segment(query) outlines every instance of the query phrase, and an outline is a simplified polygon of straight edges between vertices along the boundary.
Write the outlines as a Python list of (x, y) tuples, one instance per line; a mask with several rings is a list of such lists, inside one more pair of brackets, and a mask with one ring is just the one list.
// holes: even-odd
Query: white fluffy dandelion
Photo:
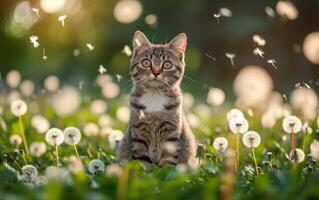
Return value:
[(62, 131), (63, 130), (61, 130), (57, 128), (53, 128), (49, 129), (46, 133), (45, 137), (46, 141), (48, 144), (53, 146), (57, 145), (57, 146), (62, 144), (64, 140), (64, 135)]
[(45, 143), (41, 142), (35, 142), (31, 143), (31, 144), (29, 148), (30, 150), (30, 154), (33, 156), (37, 157), (41, 157), (46, 151), (46, 147)]
[(231, 119), (235, 117), (240, 117), (244, 118), (244, 115), (242, 111), (238, 109), (234, 108), (230, 110), (227, 114), (227, 120), (229, 123), (230, 119)]
[(235, 134), (245, 134), (243, 133), (247, 132), (249, 125), (246, 119), (242, 117), (234, 117), (229, 120), (229, 125), (228, 123), (230, 131)]
[(224, 137), (219, 137), (215, 138), (213, 142), (213, 146), (216, 151), (220, 151), (223, 152), (227, 149), (228, 145), (228, 142), (226, 138)]
[(257, 132), (253, 131), (249, 131), (247, 132), (243, 135), (243, 136), (242, 140), (244, 145), (249, 148), (256, 148), (260, 145), (261, 141), (261, 137), (260, 136)]
[(97, 136), (99, 133), (99, 127), (97, 126), (98, 125), (92, 122), (88, 122), (90, 123), (86, 123), (84, 126), (83, 131), (85, 135), (89, 137), (93, 136)]
[(81, 139), (81, 133), (79, 129), (75, 127), (66, 127), (68, 128), (64, 129), (63, 134), (64, 132), (64, 143), (68, 144), (69, 145), (75, 145), (79, 143)]
[(11, 110), (12, 114), (18, 117), (22, 116), (23, 115), (27, 112), (27, 107), (26, 103), (22, 100), (14, 100), (11, 104)]
[(9, 138), (11, 144), (17, 147), (18, 146), (22, 143), (22, 139), (21, 136), (17, 135), (18, 134), (14, 134), (10, 136), (10, 140)]
[(285, 117), (282, 123), (282, 127), (285, 132), (289, 134), (293, 133), (297, 134), (301, 129), (302, 128), (302, 124), (299, 118), (295, 116), (288, 116), (286, 117)]
[(88, 169), (91, 174), (103, 173), (105, 169), (105, 165), (104, 164), (101, 160), (97, 159), (93, 159), (95, 160), (91, 160), (89, 164)]
[(117, 147), (117, 144), (123, 139), (123, 135), (124, 136), (122, 131), (118, 130), (113, 130), (108, 134), (108, 138), (109, 144), (113, 149)]
[(27, 165), (23, 166), (21, 170), (22, 172), (21, 179), (26, 182), (34, 182), (36, 179), (38, 175), (38, 171), (35, 166), (31, 165)]
[(291, 162), (294, 162), (299, 163), (303, 162), (305, 158), (305, 154), (303, 150), (298, 148), (297, 149), (296, 147), (295, 152), (290, 151), (292, 152), (290, 152), (290, 156), (289, 158)]

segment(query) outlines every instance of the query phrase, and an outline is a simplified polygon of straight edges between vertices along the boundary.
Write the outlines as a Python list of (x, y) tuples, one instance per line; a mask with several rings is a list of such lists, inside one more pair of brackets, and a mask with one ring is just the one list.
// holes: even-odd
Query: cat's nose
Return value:
[(156, 78), (160, 73), (159, 69), (158, 71), (152, 71), (152, 73)]

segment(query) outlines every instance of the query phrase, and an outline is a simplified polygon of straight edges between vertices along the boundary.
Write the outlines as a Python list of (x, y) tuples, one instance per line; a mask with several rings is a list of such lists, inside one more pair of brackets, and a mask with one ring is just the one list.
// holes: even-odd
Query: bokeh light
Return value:
[(121, 23), (128, 24), (126, 23), (131, 23), (137, 20), (140, 16), (142, 14), (143, 8), (140, 2), (136, 0), (121, 0), (120, 2), (119, 0), (115, 7), (113, 12), (115, 19)]

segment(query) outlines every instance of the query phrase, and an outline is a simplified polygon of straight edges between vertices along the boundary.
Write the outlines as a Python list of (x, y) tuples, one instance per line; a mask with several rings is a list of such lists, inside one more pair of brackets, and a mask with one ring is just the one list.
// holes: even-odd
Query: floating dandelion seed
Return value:
[(32, 144), (31, 142), (30, 149), (30, 154), (33, 156), (37, 157), (41, 157), (46, 151), (46, 147), (45, 143), (41, 142), (33, 142)]
[(228, 145), (228, 142), (226, 138), (224, 137), (219, 137), (215, 138), (213, 142), (213, 146), (216, 151), (220, 151), (223, 152), (227, 149)]
[(58, 21), (61, 22), (61, 23), (64, 28), (65, 22), (66, 17), (67, 19), (67, 15), (62, 15), (58, 17)]
[(254, 49), (253, 54), (255, 55), (259, 55), (262, 59), (264, 54), (263, 50), (261, 50), (261, 49), (257, 47), (257, 48)]
[(259, 35), (254, 35), (252, 38), (255, 43), (259, 46), (265, 46), (266, 42), (266, 40)]
[(128, 45), (125, 45), (123, 48), (122, 53), (123, 53), (127, 56), (131, 56), (132, 55), (132, 51)]
[(206, 56), (214, 61), (217, 59), (211, 55), (207, 53), (205, 53)]
[(117, 83), (118, 82), (120, 82), (122, 78), (122, 76), (118, 74), (116, 74)]
[(11, 134), (9, 141), (10, 139), (10, 143), (16, 147), (17, 147), (22, 143), (22, 139), (19, 135), (15, 134), (13, 134), (12, 136)]
[(64, 138), (64, 134), (63, 133), (60, 129), (56, 128), (52, 128), (48, 130), (45, 136), (45, 138), (48, 144), (54, 146), (55, 146), (56, 156), (56, 162), (58, 168), (60, 164), (59, 163), (58, 146), (63, 143)]
[(93, 159), (95, 160), (90, 161), (88, 168), (89, 172), (94, 175), (98, 173), (103, 173), (105, 169), (105, 165), (104, 164), (101, 160), (97, 159)]
[(37, 8), (32, 8), (32, 10), (40, 19), (41, 17), (39, 13), (39, 9)]
[(225, 53), (225, 56), (230, 59), (231, 64), (234, 68), (235, 67), (234, 58), (237, 56), (235, 54), (231, 53)]
[(251, 149), (254, 161), (255, 166), (255, 170), (258, 177), (259, 175), (258, 167), (254, 150), (254, 148), (257, 148), (260, 144), (261, 140), (260, 136), (257, 132), (253, 131), (249, 131), (245, 133), (242, 139), (243, 140), (243, 144), (247, 147)]
[(86, 45), (89, 50), (92, 51), (93, 51), (95, 47), (90, 43), (87, 43)]
[(103, 74), (107, 72), (107, 71), (104, 67), (103, 65), (99, 65), (99, 69), (98, 70), (100, 74)]
[(216, 18), (218, 25), (219, 23), (219, 19), (221, 16), (221, 14), (219, 13), (217, 14), (213, 14), (214, 18)]
[(36, 48), (40, 46), (39, 41), (38, 43), (39, 37), (37, 36), (32, 35), (30, 38), (30, 42), (31, 42), (34, 48)]
[(22, 180), (27, 182), (31, 182), (35, 181), (38, 175), (38, 171), (35, 166), (31, 165), (27, 165), (23, 166), (21, 170), (22, 170), (22, 177), (21, 175)]
[(270, 63), (277, 71), (278, 69), (275, 65), (276, 61), (274, 59), (270, 59), (266, 61), (268, 62), (266, 63)]
[(48, 58), (46, 54), (44, 47), (43, 49), (43, 57), (42, 57), (45, 62)]
[(273, 9), (271, 7), (267, 6), (266, 8), (265, 6), (265, 11), (268, 16), (272, 18), (274, 18), (276, 14), (275, 13)]

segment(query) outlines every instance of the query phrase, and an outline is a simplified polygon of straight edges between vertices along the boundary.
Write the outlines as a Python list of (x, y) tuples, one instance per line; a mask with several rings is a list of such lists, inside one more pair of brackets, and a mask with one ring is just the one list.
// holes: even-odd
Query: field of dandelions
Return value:
[[(131, 199), (247, 199), (271, 198), (280, 199), (302, 199), (319, 198), (317, 187), (319, 179), (318, 161), (319, 157), (319, 120), (317, 116), (318, 98), (315, 90), (300, 86), (293, 90), (288, 100), (287, 95), (282, 95), (277, 92), (270, 91), (270, 97), (261, 105), (263, 92), (257, 94), (246, 94), (249, 77), (264, 79), (264, 84), (258, 91), (267, 91), (267, 77), (263, 71), (255, 66), (241, 71), (235, 81), (235, 91), (238, 96), (237, 104), (225, 103), (225, 92), (217, 88), (210, 88), (205, 102), (199, 102), (189, 93), (184, 93), (184, 109), (196, 136), (198, 144), (197, 151), (200, 167), (194, 170), (184, 165), (162, 168), (154, 167), (147, 172), (139, 162), (132, 162), (125, 166), (117, 164), (115, 154), (119, 142), (122, 138), (129, 118), (128, 95), (120, 93), (119, 80), (108, 74), (99, 74), (92, 87), (101, 92), (103, 98), (97, 100), (87, 92), (81, 90), (81, 86), (75, 86), (60, 83), (59, 78), (55, 76), (47, 76), (42, 85), (37, 88), (31, 80), (25, 80), (17, 70), (11, 70), (1, 82), (4, 89), (1, 94), (0, 137), (0, 190), (1, 198), (8, 199)], [(262, 112), (258, 109), (253, 109), (254, 105), (263, 106)], [(243, 108), (238, 110), (235, 106)]]

